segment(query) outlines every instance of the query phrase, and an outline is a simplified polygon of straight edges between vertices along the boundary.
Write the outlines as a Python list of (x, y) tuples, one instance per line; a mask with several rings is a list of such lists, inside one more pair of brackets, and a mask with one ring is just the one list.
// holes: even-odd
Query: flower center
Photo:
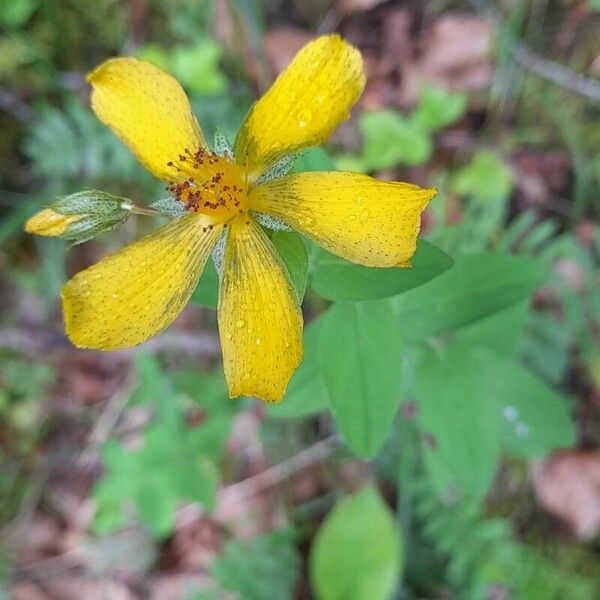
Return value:
[(167, 188), (177, 199), (187, 205), (185, 210), (209, 214), (221, 221), (228, 221), (239, 214), (244, 214), (248, 207), (246, 187), (235, 164), (230, 161), (227, 156), (220, 156), (203, 148), (193, 152), (187, 148), (179, 156), (177, 161), (171, 161), (167, 164), (178, 172), (181, 178), (171, 183)]

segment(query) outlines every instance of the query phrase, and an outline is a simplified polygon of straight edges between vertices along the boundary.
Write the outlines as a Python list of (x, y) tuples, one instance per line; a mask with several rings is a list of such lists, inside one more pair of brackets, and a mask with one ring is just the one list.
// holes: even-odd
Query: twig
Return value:
[[(222, 507), (234, 502), (239, 504), (241, 500), (246, 500), (266, 490), (282, 483), (291, 477), (315, 464), (326, 460), (335, 450), (339, 442), (339, 437), (333, 435), (299, 452), (288, 459), (256, 475), (234, 484), (230, 485), (219, 490), (217, 506)], [(178, 513), (178, 523), (183, 526), (200, 517), (204, 514), (204, 510), (198, 504), (190, 504), (180, 509)], [(219, 518), (219, 508), (217, 508), (215, 517)]]
[(121, 388), (110, 398), (96, 422), (94, 427), (90, 433), (86, 446), (80, 454), (76, 463), (82, 466), (92, 461), (97, 454), (100, 447), (108, 438), (113, 430), (131, 395), (134, 384), (131, 377)]
[[(193, 334), (184, 332), (170, 331), (149, 341), (138, 347), (111, 353), (115, 358), (132, 356), (140, 350), (153, 352), (164, 351), (177, 351), (209, 357), (218, 357), (220, 353), (220, 347), (218, 339), (215, 334), (203, 332)], [(0, 348), (6, 349), (30, 356), (46, 355), (53, 350), (74, 349), (65, 335), (44, 329), (7, 327), (0, 329)], [(89, 349), (85, 352), (94, 352)]]
[(600, 102), (600, 82), (586, 77), (572, 71), (571, 69), (551, 60), (538, 56), (522, 44), (516, 44), (510, 46), (509, 50), (516, 60), (519, 65), (533, 73), (564, 88), (574, 92), (596, 102)]
[(339, 441), (338, 436), (331, 436), (299, 452), (288, 459), (254, 476), (222, 489), (219, 494), (221, 501), (232, 497), (238, 500), (251, 497), (269, 488), (276, 486), (301, 471), (328, 458), (334, 451)]
[[(523, 68), (551, 82), (596, 102), (600, 102), (600, 82), (594, 80), (574, 72), (564, 65), (537, 55), (528, 48), (524, 43), (509, 43), (508, 49), (519, 65)], [(484, 0), (470, 0), (476, 12), (486, 15), (499, 29), (505, 23), (501, 12)]]

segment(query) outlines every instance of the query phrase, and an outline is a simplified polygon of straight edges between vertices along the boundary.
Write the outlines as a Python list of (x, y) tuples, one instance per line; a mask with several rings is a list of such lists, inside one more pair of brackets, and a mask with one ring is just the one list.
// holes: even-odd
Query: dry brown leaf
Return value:
[(387, 0), (339, 0), (338, 5), (338, 10), (343, 13), (347, 13), (362, 12), (370, 10), (385, 2)]
[(109, 598), (112, 600), (134, 600), (134, 596), (124, 584), (108, 579), (95, 578), (61, 573), (43, 582), (43, 589), (48, 593), (51, 598), (56, 598), (62, 600), (105, 600)]
[(436, 20), (422, 35), (422, 54), (414, 61), (408, 64), (404, 70), (401, 91), (402, 103), (414, 103), (418, 97), (420, 88), (425, 81), (452, 91), (471, 91), (485, 88), (491, 81), (493, 70), (491, 55), (493, 36), (491, 24), (486, 20), (471, 15), (447, 14)]
[(547, 459), (534, 465), (534, 487), (538, 500), (543, 507), (569, 524), (576, 536), (583, 539), (591, 539), (600, 529), (600, 451), (571, 451), (557, 452)]

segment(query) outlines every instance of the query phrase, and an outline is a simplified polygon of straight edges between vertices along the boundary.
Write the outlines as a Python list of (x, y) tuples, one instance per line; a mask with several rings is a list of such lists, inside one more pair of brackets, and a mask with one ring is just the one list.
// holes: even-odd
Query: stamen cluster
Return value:
[(200, 148), (194, 152), (187, 148), (179, 155), (177, 162), (169, 161), (167, 165), (186, 178), (171, 182), (166, 189), (172, 193), (176, 199), (184, 203), (187, 210), (225, 216), (232, 216), (236, 213), (244, 214), (246, 193), (235, 166), (229, 159), (228, 155), (222, 157), (213, 152)]

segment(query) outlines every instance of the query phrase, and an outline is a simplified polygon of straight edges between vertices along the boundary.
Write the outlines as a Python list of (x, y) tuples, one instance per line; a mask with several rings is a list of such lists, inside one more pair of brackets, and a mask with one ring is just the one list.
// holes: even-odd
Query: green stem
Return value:
[(418, 431), (413, 417), (402, 415), (399, 424), (398, 451), (397, 494), (397, 509), (396, 516), (400, 539), (403, 550), (403, 560), (404, 566), (398, 587), (397, 600), (409, 600), (414, 596), (406, 582), (406, 574), (410, 569), (411, 545), (413, 526), (413, 498), (411, 486), (415, 480), (418, 457)]

